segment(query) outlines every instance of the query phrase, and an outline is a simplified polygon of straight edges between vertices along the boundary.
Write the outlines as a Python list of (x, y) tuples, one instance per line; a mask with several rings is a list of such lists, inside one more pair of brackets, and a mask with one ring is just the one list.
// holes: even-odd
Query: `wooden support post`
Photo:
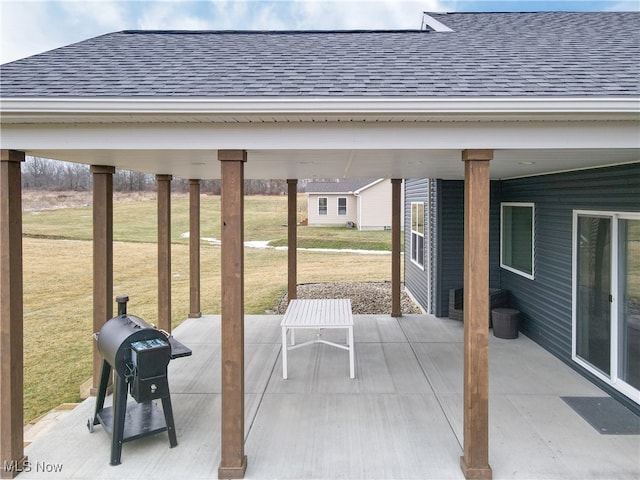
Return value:
[(192, 179), (189, 182), (189, 197), (190, 201), (189, 206), (190, 218), (189, 241), (190, 275), (190, 309), (189, 318), (201, 318), (200, 285), (200, 180)]
[(401, 297), (401, 250), (400, 246), (401, 242), (401, 193), (402, 179), (391, 179), (392, 189), (392, 284), (392, 302), (391, 317), (402, 317), (400, 295)]
[[(111, 166), (101, 166), (95, 165), (90, 168), (93, 179), (93, 332), (98, 332), (107, 320), (113, 317), (113, 175), (116, 169)], [(93, 342), (93, 380), (89, 395), (96, 396), (98, 389), (102, 370), (103, 360), (95, 342)]]
[(23, 285), (22, 240), (21, 171), (21, 163), (25, 158), (24, 152), (3, 149), (0, 153), (0, 463), (0, 478), (14, 478), (22, 469), (26, 460), (24, 455), (23, 416), (23, 385), (24, 381), (23, 364)]
[(461, 158), (465, 163), (464, 228), (464, 422), (463, 430), (464, 446), (460, 464), (466, 479), (492, 479), (492, 471), (488, 461), (488, 403), (489, 389), (488, 350), (489, 236), (489, 208), (490, 188), (489, 163), (493, 156), (493, 150), (464, 150)]
[(297, 299), (297, 186), (298, 182), (297, 179), (287, 179), (288, 189), (288, 275), (288, 300)]
[(157, 224), (158, 246), (158, 317), (157, 326), (161, 329), (171, 333), (171, 214), (171, 185), (172, 175), (156, 175), (157, 189)]
[(243, 478), (247, 465), (247, 459), (244, 453), (244, 248), (244, 164), (247, 158), (246, 150), (220, 150), (217, 157), (221, 163), (221, 178), (222, 182), (221, 209), (222, 224), (221, 229), (221, 282), (222, 288), (221, 311), (221, 353), (222, 377), (221, 394), (222, 398), (221, 427), (221, 461), (218, 471), (218, 477), (228, 479)]

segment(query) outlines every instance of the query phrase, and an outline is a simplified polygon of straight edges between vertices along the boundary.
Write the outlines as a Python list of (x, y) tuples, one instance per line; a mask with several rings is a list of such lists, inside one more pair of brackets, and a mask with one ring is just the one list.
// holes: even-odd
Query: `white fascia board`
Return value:
[(0, 110), (5, 121), (11, 121), (11, 116), (23, 114), (45, 114), (50, 115), (115, 114), (144, 115), (148, 114), (265, 115), (304, 115), (341, 114), (367, 115), (466, 114), (596, 114), (601, 113), (640, 114), (640, 97), (629, 97), (619, 98), (609, 97), (593, 98), (542, 97), (414, 98), (279, 98), (179, 98), (108, 98), (0, 98)]
[(384, 178), (380, 178), (362, 187), (354, 192), (352, 192), (356, 195), (358, 195), (363, 191), (385, 180)]
[(313, 191), (305, 193), (309, 194), (323, 196), (351, 195), (354, 193), (352, 192), (347, 191), (331, 192), (316, 192)]
[(423, 24), (429, 27), (432, 31), (437, 32), (454, 32), (451, 28), (440, 22), (425, 12), (423, 14)]
[(632, 148), (640, 148), (639, 121), (573, 121), (435, 122), (426, 126), (419, 122), (402, 123), (392, 122), (351, 122), (231, 123), (216, 124), (159, 122), (139, 125), (134, 128), (129, 123), (28, 123), (6, 122), (2, 122), (2, 148), (11, 149), (124, 149), (197, 150), (228, 149), (265, 150), (363, 150), (461, 149), (470, 148), (511, 149)]

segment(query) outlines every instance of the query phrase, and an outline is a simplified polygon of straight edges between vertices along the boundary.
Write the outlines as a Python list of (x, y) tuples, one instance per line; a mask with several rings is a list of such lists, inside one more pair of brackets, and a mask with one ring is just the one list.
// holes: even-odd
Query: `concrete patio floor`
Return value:
[[(282, 380), (279, 316), (247, 316), (245, 322), (245, 394), (247, 479), (462, 479), (458, 458), (462, 455), (463, 323), (419, 314), (394, 319), (386, 315), (355, 315), (356, 379), (349, 380), (347, 352), (319, 344), (289, 352), (289, 379)], [(490, 462), (495, 479), (640, 479), (640, 435), (601, 435), (559, 397), (564, 396), (607, 396), (602, 391), (524, 336), (511, 340), (490, 338)], [(193, 355), (170, 362), (169, 377), (179, 446), (170, 449), (166, 432), (123, 444), (121, 466), (109, 466), (110, 440), (99, 425), (89, 434), (86, 424), (95, 406), (94, 397), (83, 402), (48, 431), (41, 433), (26, 450), (32, 469), (19, 474), (21, 479), (216, 479), (220, 456), (220, 316), (206, 316), (187, 320), (174, 331), (175, 337), (193, 350)], [(323, 331), (324, 338), (342, 341), (343, 331)], [(298, 343), (313, 332), (296, 332)]]

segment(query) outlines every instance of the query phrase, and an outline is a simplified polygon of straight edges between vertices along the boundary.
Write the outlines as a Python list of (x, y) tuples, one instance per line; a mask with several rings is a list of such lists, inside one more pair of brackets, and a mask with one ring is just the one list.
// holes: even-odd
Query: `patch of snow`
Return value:
[(250, 248), (263, 249), (272, 248), (274, 247), (269, 247), (269, 241), (247, 241), (243, 243), (246, 247)]
[(201, 241), (207, 242), (211, 244), (217, 245), (221, 245), (221, 240), (211, 237), (201, 237)]

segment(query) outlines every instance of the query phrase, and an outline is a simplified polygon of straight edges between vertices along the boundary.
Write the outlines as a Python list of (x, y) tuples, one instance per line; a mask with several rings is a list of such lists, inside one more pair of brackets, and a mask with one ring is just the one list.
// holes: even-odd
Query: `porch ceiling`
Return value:
[(277, 100), (177, 102), (159, 101), (148, 103), (143, 101), (3, 100), (2, 148), (25, 151), (29, 155), (88, 164), (113, 166), (124, 169), (185, 178), (211, 179), (221, 177), (217, 153), (219, 149), (248, 150), (245, 178), (426, 178), (461, 179), (465, 176), (460, 152), (465, 149), (492, 149), (491, 178), (499, 179), (640, 161), (640, 125), (636, 100), (628, 99), (548, 99), (490, 99), (454, 100), (414, 99), (410, 102), (391, 99), (331, 101), (327, 99), (297, 101)]
[[(459, 149), (435, 150), (248, 150), (248, 159), (245, 172), (246, 179), (299, 178), (427, 178), (464, 179), (464, 167)], [(217, 150), (40, 150), (26, 150), (28, 155), (87, 164), (112, 165), (122, 169), (158, 174), (170, 174), (177, 178), (220, 179), (220, 167), (217, 157)], [(638, 149), (557, 149), (523, 150), (505, 149), (495, 151), (491, 167), (491, 179), (502, 179), (639, 161)]]

